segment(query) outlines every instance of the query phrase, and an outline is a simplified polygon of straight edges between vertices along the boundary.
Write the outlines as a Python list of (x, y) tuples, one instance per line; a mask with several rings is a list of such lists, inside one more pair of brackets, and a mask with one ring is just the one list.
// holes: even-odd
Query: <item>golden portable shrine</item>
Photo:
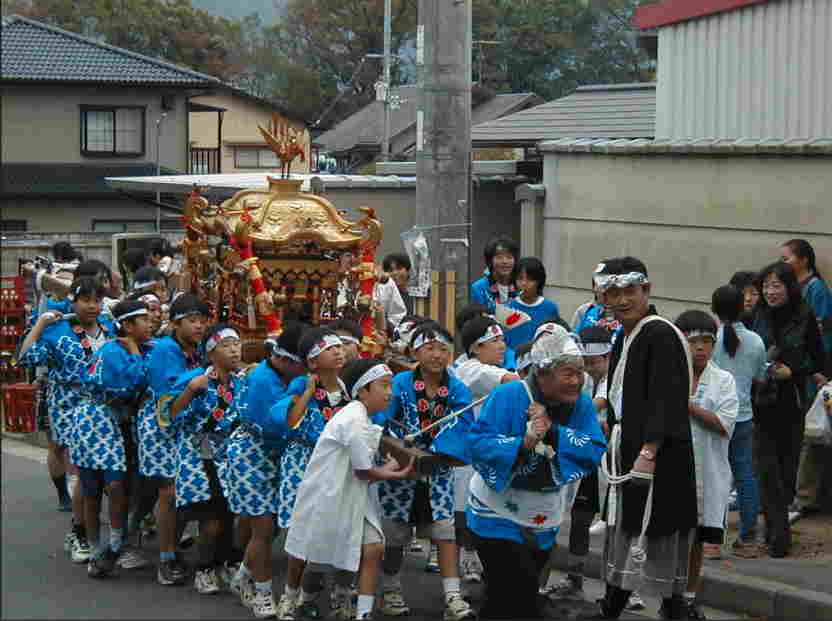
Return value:
[(211, 205), (196, 186), (186, 199), (183, 218), (186, 231), (182, 244), (184, 259), (184, 288), (206, 300), (216, 318), (232, 325), (239, 331), (243, 340), (243, 358), (248, 363), (263, 358), (263, 339), (280, 334), (282, 322), (291, 317), (317, 326), (340, 317), (350, 317), (362, 326), (361, 352), (365, 355), (381, 355), (383, 347), (377, 335), (372, 298), (376, 279), (375, 254), (382, 237), (382, 225), (371, 208), (361, 208), (364, 217), (356, 222), (349, 221), (326, 198), (301, 191), (302, 180), (290, 178), (289, 169), (293, 159), (304, 153), (294, 147), (298, 139), (287, 123), (275, 120), (269, 129), (259, 128), (267, 142), (282, 162), (281, 178), (268, 177), (269, 188), (240, 191), (220, 205)]

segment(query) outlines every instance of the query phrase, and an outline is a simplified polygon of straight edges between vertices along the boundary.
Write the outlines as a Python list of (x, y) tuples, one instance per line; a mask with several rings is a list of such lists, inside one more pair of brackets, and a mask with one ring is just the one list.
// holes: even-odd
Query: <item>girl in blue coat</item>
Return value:
[(476, 281), (471, 285), (470, 302), (476, 302), (485, 306), (490, 314), (495, 314), (496, 303), (505, 304), (518, 293), (514, 282), (515, 268), (519, 253), (519, 248), (516, 242), (503, 236), (492, 239), (484, 248), (484, 258), (486, 266), (486, 276)]
[(546, 270), (539, 259), (532, 257), (524, 257), (517, 263), (516, 272), (516, 283), (520, 294), (508, 301), (507, 306), (516, 312), (515, 318), (520, 319), (515, 327), (510, 320), (514, 317), (510, 314), (504, 325), (505, 333), (505, 342), (510, 349), (515, 350), (521, 345), (532, 340), (538, 327), (555, 317), (559, 317), (559, 310), (557, 304), (543, 296), (546, 279)]

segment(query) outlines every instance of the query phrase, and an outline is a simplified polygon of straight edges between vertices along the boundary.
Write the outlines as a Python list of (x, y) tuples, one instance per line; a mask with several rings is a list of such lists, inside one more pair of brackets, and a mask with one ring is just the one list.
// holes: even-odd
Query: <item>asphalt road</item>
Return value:
[[(62, 551), (63, 538), (69, 526), (69, 515), (56, 511), (55, 494), (46, 472), (45, 451), (7, 438), (2, 439), (2, 619), (254, 619), (230, 594), (199, 596), (191, 586), (161, 587), (155, 581), (155, 569), (122, 572), (118, 578), (94, 581), (86, 576), (86, 567), (72, 564)], [(424, 573), (425, 555), (412, 554), (408, 557), (403, 577), (405, 595), (413, 611), (408, 620), (441, 619), (443, 600), (439, 575)], [(275, 592), (278, 596), (282, 589), (285, 558), (279, 546), (275, 545)], [(622, 617), (631, 619), (654, 618), (659, 602), (648, 598), (648, 608), (639, 614)], [(589, 599), (599, 598), (603, 587), (598, 581), (588, 580), (586, 588)], [(710, 610), (708, 619), (729, 619), (737, 616)], [(159, 558), (152, 540), (146, 550), (150, 559)], [(480, 588), (475, 585), (469, 592), (476, 604), (480, 594)]]

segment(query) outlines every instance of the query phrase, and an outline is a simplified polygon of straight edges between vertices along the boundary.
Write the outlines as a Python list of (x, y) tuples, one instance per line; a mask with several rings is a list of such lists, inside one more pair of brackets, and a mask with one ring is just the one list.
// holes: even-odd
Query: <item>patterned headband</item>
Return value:
[(393, 374), (390, 368), (385, 364), (377, 364), (369, 369), (357, 380), (352, 389), (351, 396), (353, 399), (357, 399), (359, 390), (376, 380), (386, 376), (392, 376)]
[(696, 329), (684, 333), (687, 339), (690, 339), (700, 337), (709, 337), (716, 340), (716, 333), (708, 330), (702, 330)]
[(499, 337), (503, 336), (503, 331), (498, 324), (492, 324), (486, 329), (485, 333), (472, 344), (472, 346), (482, 344), (489, 341)]
[(233, 329), (229, 328), (225, 328), (210, 336), (205, 345), (206, 353), (209, 353), (219, 345), (221, 341), (230, 338), (240, 340), (240, 335)]
[(537, 329), (534, 334), (533, 341), (537, 340), (537, 338), (544, 334), (555, 334), (558, 324), (552, 322), (548, 322), (540, 325)]
[(350, 335), (338, 335), (343, 344), (349, 344), (360, 345), (360, 341), (354, 337)]
[(161, 283), (163, 281), (157, 280), (153, 280), (151, 281), (142, 281), (133, 283), (133, 290), (135, 291), (147, 288)]
[(450, 341), (441, 334), (434, 332), (432, 333), (423, 333), (418, 335), (411, 346), (411, 350), (414, 352), (426, 345), (432, 342), (436, 342), (450, 347), (451, 345)]
[(276, 340), (269, 338), (264, 341), (264, 344), (271, 347), (271, 355), (279, 357), (284, 357), (292, 361), (300, 364), (302, 361), (300, 357), (291, 353), (279, 346)]
[(519, 374), (521, 372), (533, 364), (531, 352), (529, 352), (517, 358), (516, 363), (516, 370)]
[(161, 311), (161, 306), (159, 298), (155, 294), (150, 293), (142, 295), (137, 300), (144, 303), (150, 307), (157, 306)]
[(624, 274), (596, 274), (593, 279), (597, 289), (603, 292), (613, 287), (624, 288), (629, 286), (647, 284), (649, 281), (646, 275), (640, 272), (631, 272)]
[(309, 360), (316, 358), (329, 348), (342, 345), (341, 338), (335, 335), (325, 335), (321, 341), (317, 342), (313, 348), (309, 352), (306, 357)]
[(596, 356), (605, 355), (611, 352), (612, 346), (610, 343), (581, 343), (580, 346), (583, 356)]

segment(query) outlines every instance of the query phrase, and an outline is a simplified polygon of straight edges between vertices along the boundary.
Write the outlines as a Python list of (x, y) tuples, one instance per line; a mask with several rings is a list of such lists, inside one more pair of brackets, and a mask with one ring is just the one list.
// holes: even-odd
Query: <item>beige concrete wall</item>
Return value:
[(126, 198), (112, 198), (100, 200), (80, 199), (3, 199), (0, 203), (3, 219), (21, 219), (27, 221), (27, 231), (32, 233), (65, 231), (78, 232), (92, 231), (93, 220), (156, 220), (156, 210), (151, 206), (133, 201)]
[(548, 293), (568, 320), (577, 306), (590, 298), (591, 271), (602, 258), (629, 254), (641, 258), (647, 265), (660, 311), (671, 317), (690, 307), (706, 308), (712, 292), (738, 270), (756, 270), (779, 258), (779, 246), (794, 237), (806, 238), (815, 248), (821, 271), (832, 276), (832, 179), (830, 158), (788, 157), (641, 156), (558, 153), (545, 155), (544, 260), (549, 274)]
[[(64, 86), (35, 86), (5, 85), (2, 90), (2, 158), (3, 162), (109, 163), (156, 162), (156, 121), (160, 116), (162, 95), (170, 95), (174, 105), (163, 122), (160, 143), (160, 161), (163, 166), (182, 171), (187, 170), (187, 113), (183, 91), (151, 88)], [(93, 158), (81, 156), (81, 105), (113, 105), (146, 106), (145, 125), (145, 154), (139, 157)]]
[[(276, 110), (268, 105), (258, 103), (226, 91), (218, 94), (193, 97), (192, 102), (225, 108), (222, 131), (223, 137), (221, 159), (222, 173), (247, 172), (253, 169), (235, 168), (234, 146), (238, 144), (267, 146), (258, 129), (258, 124), (268, 127)], [(218, 115), (212, 112), (190, 113), (190, 139), (193, 146), (216, 148)], [(305, 152), (305, 162), (297, 158), (292, 165), (292, 172), (308, 173), (310, 169), (310, 146), (309, 133), (302, 123), (291, 121), (294, 126), (304, 132), (303, 141)]]

